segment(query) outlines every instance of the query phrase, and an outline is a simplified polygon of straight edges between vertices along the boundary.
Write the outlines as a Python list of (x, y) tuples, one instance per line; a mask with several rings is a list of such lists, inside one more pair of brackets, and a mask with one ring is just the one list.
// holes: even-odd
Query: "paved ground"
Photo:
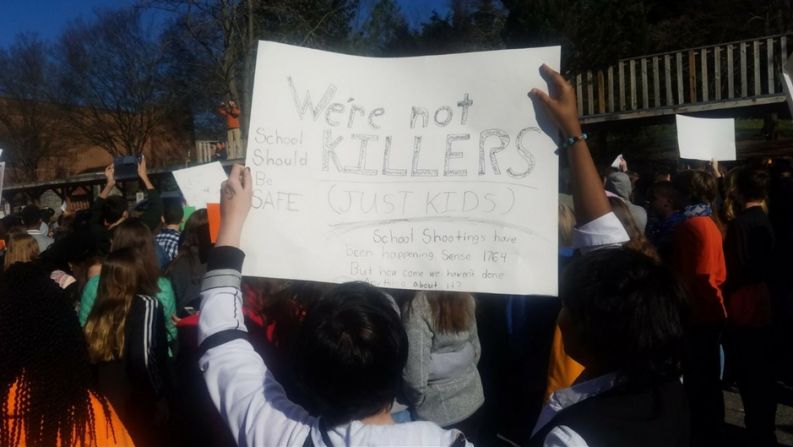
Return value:
[[(779, 384), (778, 395), (778, 402), (776, 422), (777, 426), (777, 440), (779, 445), (786, 446), (793, 446), (793, 388)], [(728, 438), (731, 442), (727, 445), (732, 447), (749, 446), (745, 437), (745, 433), (743, 421), (744, 416), (742, 403), (739, 395), (736, 390), (725, 391), (726, 422), (728, 423)]]

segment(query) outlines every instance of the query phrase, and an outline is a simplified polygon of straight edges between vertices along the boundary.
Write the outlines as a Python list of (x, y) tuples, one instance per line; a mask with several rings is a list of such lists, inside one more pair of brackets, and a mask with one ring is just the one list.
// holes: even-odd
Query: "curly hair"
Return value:
[(0, 394), (2, 422), (0, 426), (0, 445), (18, 445), (23, 441), (30, 447), (62, 445), (87, 446), (96, 444), (95, 416), (92, 404), (92, 395), (101, 403), (105, 418), (109, 423), (111, 411), (107, 400), (93, 391), (92, 377), (86, 346), (77, 317), (65, 298), (64, 293), (56, 283), (50, 280), (46, 271), (31, 263), (14, 263), (7, 271), (0, 285)]

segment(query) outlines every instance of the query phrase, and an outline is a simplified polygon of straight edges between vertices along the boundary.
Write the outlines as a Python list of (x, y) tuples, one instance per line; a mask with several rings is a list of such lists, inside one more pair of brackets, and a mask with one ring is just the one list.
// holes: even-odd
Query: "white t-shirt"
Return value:
[[(326, 446), (319, 431), (317, 418), (311, 416), (303, 408), (289, 400), (283, 388), (277, 381), (247, 340), (237, 339), (207, 350), (199, 362), (211, 399), (228, 425), (238, 445), (271, 447), (284, 446), (301, 446), (309, 434), (316, 447)], [(333, 447), (369, 445), (386, 446), (451, 446), (460, 434), (458, 430), (445, 430), (431, 422), (416, 422), (394, 425), (368, 425), (354, 420), (353, 422), (326, 430)], [(208, 271), (202, 283), (202, 301), (199, 325), (199, 343), (211, 335), (224, 330), (234, 329), (246, 331), (242, 310), (242, 296), (239, 289), (240, 273), (234, 269)]]

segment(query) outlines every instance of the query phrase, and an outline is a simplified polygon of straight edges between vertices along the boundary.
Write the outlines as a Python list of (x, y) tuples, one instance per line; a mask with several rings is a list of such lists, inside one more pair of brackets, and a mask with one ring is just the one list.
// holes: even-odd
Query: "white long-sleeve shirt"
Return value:
[[(246, 339), (236, 339), (209, 349), (201, 358), (199, 362), (211, 399), (230, 429), (238, 445), (269, 447), (303, 445), (307, 436), (311, 436), (314, 445), (330, 447), (323, 441), (317, 419), (288, 399), (287, 394)], [(242, 296), (239, 288), (242, 251), (229, 247), (213, 248), (208, 265), (208, 271), (202, 282), (202, 301), (199, 325), (199, 344), (215, 333), (227, 330), (246, 330), (242, 309)], [(328, 438), (334, 447), (367, 445), (388, 446), (451, 446), (460, 434), (458, 430), (445, 430), (430, 422), (417, 422), (395, 425), (371, 425), (353, 421), (347, 424), (327, 429)]]

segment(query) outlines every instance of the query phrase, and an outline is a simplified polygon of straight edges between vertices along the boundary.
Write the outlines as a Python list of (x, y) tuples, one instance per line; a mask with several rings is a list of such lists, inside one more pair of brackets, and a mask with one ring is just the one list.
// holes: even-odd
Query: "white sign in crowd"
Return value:
[(557, 135), (543, 111), (538, 111), (527, 93), (533, 88), (548, 89), (538, 70), (543, 62), (558, 70), (560, 47), (422, 57), (385, 59), (350, 56), (268, 42), (259, 43), (246, 163), (252, 170), (254, 185), (253, 208), (246, 222), (242, 242), (246, 255), (244, 275), (332, 282), (360, 280), (384, 287), (502, 293), (555, 295), (557, 291), (557, 146), (549, 135)]
[(192, 167), (174, 171), (172, 173), (185, 200), (187, 206), (198, 208), (205, 208), (208, 203), (220, 203), (220, 191), (221, 183), (226, 180), (227, 176), (220, 162), (212, 162)]
[(676, 115), (677, 137), (680, 157), (686, 159), (701, 160), (736, 161), (735, 123), (733, 118), (700, 118), (681, 115)]

